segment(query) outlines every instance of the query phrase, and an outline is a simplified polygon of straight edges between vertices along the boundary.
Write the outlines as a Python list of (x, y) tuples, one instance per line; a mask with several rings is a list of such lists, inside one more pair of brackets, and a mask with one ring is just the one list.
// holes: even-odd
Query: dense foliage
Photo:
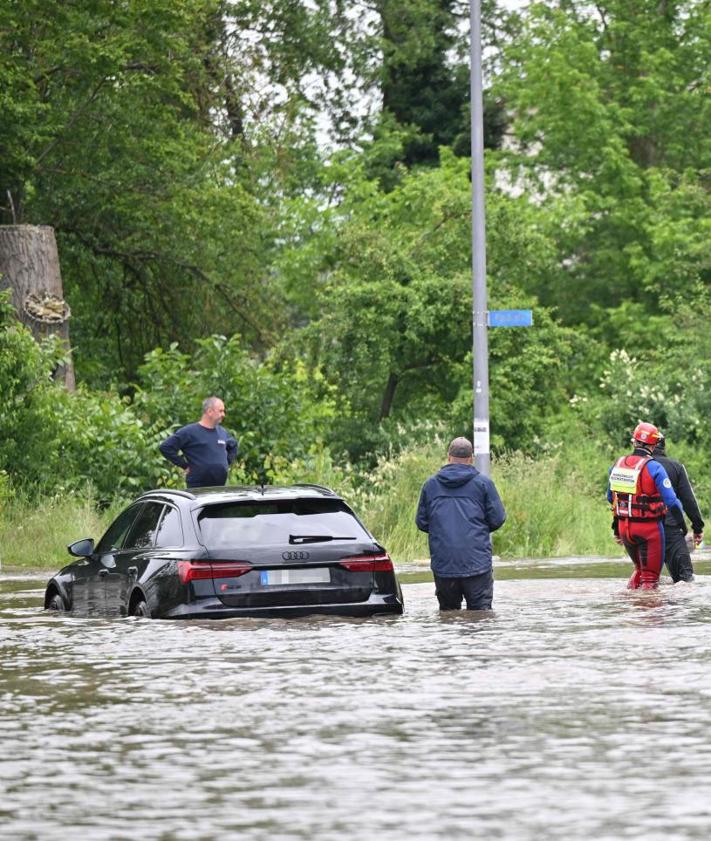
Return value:
[(160, 455), (157, 445), (177, 426), (199, 418), (202, 395), (218, 393), (225, 398), (232, 415), (227, 424), (240, 441), (239, 459), (233, 470), (233, 481), (269, 481), (295, 458), (305, 458), (322, 447), (336, 404), (323, 386), (317, 400), (313, 394), (319, 378), (310, 376), (302, 364), (278, 365), (273, 361), (256, 362), (244, 349), (237, 334), (230, 340), (217, 336), (199, 341), (192, 357), (175, 346), (150, 353), (142, 367), (134, 399), (81, 387), (72, 395), (51, 380), (52, 371), (61, 355), (53, 341), (39, 347), (27, 329), (16, 323), (5, 292), (0, 298), (0, 384), (4, 398), (0, 410), (0, 424), (5, 432), (0, 445), (0, 475), (9, 476), (18, 487), (35, 487), (45, 491), (80, 490), (105, 502), (162, 484), (182, 484), (182, 472), (172, 468)]
[[(80, 390), (69, 396), (51, 381), (60, 346), (36, 344), (4, 305), (0, 330), (0, 468), (5, 486), (89, 489), (101, 499), (181, 478), (158, 456), (156, 443), (176, 425), (196, 419), (202, 397), (218, 392), (228, 405), (227, 427), (242, 440), (236, 482), (305, 475), (335, 463), (344, 470), (397, 461), (401, 451), (471, 429), (471, 263), (466, 4), (439, 0), (315, 0), (311, 3), (202, 0), (83, 3), (29, 0), (0, 7), (0, 223), (51, 224), (57, 231)], [(491, 308), (533, 308), (533, 328), (490, 331), (492, 444), (507, 465), (582, 440), (598, 442), (601, 464), (626, 442), (630, 429), (641, 417), (664, 426), (703, 489), (711, 470), (702, 448), (709, 435), (711, 276), (711, 20), (704, 0), (547, 0), (510, 12), (492, 0), (483, 4), (486, 43), (487, 261)]]

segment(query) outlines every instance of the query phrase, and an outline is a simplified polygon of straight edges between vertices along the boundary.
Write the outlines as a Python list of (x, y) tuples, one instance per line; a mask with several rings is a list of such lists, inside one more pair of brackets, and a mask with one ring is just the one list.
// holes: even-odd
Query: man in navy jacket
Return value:
[(165, 458), (185, 471), (187, 488), (225, 485), (229, 467), (237, 453), (238, 443), (220, 424), (225, 415), (225, 405), (219, 397), (212, 396), (203, 401), (202, 408), (203, 412), (199, 421), (180, 428), (159, 445), (159, 449)]
[(416, 519), (417, 528), (428, 533), (432, 568), (440, 610), (459, 610), (464, 598), (468, 609), (491, 609), (493, 595), (492, 551), (490, 533), (501, 527), (506, 519), (505, 510), (494, 484), (489, 478), (481, 474), (473, 465), (471, 441), (459, 436), (448, 447), (448, 463), (422, 486)]

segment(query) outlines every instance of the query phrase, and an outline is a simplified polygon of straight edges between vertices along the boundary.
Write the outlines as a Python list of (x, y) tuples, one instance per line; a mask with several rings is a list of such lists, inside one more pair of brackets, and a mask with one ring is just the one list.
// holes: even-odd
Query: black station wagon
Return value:
[(63, 568), (47, 584), (44, 608), (82, 615), (123, 615), (171, 619), (222, 618), (245, 616), (293, 616), (317, 613), (357, 616), (403, 612), (403, 597), (390, 558), (344, 501), (330, 489), (312, 484), (286, 487), (224, 487), (183, 490), (155, 490), (144, 494), (119, 514), (96, 546), (90, 537), (71, 544), (67, 550), (78, 559)]

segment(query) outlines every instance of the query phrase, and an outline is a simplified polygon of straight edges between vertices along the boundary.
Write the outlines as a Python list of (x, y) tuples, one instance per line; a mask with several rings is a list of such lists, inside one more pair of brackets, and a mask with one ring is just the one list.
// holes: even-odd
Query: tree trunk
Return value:
[(396, 390), (399, 383), (399, 378), (398, 374), (391, 372), (382, 398), (379, 419), (381, 421), (389, 417)]
[[(58, 253), (53, 228), (46, 226), (10, 225), (0, 227), (0, 290), (11, 288), (12, 301), (20, 321), (30, 329), (37, 340), (52, 334), (60, 336), (68, 351), (70, 350), (68, 321), (70, 312), (64, 300)], [(55, 378), (63, 380), (67, 389), (72, 391), (76, 388), (73, 365), (70, 357), (68, 362), (55, 372)]]

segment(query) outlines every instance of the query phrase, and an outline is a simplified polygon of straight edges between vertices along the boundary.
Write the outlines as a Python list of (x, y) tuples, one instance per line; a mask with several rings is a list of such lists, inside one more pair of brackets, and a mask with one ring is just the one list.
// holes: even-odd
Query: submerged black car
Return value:
[(327, 488), (315, 485), (296, 485), (285, 487), (204, 488), (189, 490), (157, 490), (145, 493), (116, 518), (96, 546), (90, 537), (69, 545), (68, 552), (78, 558), (58, 572), (47, 584), (44, 608), (84, 615), (125, 615), (175, 619), (305, 615), (313, 613), (364, 616), (385, 613), (402, 614), (403, 598), (390, 558), (342, 498)]

